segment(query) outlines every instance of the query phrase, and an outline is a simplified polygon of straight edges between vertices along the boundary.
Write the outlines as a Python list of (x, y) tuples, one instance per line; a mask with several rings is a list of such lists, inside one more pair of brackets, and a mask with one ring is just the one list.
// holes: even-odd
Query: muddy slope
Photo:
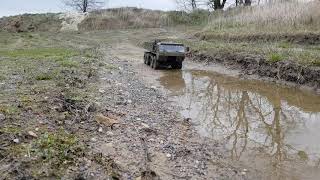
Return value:
[(279, 80), (294, 83), (298, 85), (302, 85), (306, 86), (311, 87), (316, 90), (320, 88), (320, 67), (303, 66), (303, 65), (289, 61), (272, 62), (268, 62), (265, 58), (258, 56), (243, 54), (229, 54), (227, 53), (223, 54), (219, 54), (212, 56), (205, 54), (197, 52), (192, 52), (191, 59), (195, 61), (210, 63), (220, 63), (226, 66), (238, 69), (240, 69), (243, 74), (248, 75), (259, 75), (260, 77), (264, 77), (271, 78), (275, 80)]

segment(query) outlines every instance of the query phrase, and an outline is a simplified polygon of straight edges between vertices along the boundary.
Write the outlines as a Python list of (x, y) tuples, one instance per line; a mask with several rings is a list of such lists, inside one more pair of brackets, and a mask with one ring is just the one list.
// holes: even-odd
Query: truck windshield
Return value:
[(175, 52), (184, 53), (185, 51), (185, 47), (181, 45), (160, 45), (159, 48), (160, 51), (163, 52)]

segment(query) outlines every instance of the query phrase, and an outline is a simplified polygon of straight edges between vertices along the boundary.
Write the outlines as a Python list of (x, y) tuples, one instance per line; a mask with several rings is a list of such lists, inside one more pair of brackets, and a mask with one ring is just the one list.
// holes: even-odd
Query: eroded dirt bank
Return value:
[(302, 86), (301, 85), (309, 87), (317, 91), (320, 87), (320, 67), (303, 65), (290, 61), (271, 62), (267, 60), (261, 56), (251, 55), (244, 53), (243, 54), (237, 53), (233, 54), (225, 53), (213, 55), (209, 55), (195, 51), (191, 52), (191, 60), (198, 62), (203, 62), (208, 64), (212, 63), (216, 63), (221, 64), (227, 67), (231, 67), (233, 69), (237, 69), (241, 71), (245, 75), (257, 75), (262, 78), (272, 78), (271, 81), (284, 81), (294, 83), (290, 85)]

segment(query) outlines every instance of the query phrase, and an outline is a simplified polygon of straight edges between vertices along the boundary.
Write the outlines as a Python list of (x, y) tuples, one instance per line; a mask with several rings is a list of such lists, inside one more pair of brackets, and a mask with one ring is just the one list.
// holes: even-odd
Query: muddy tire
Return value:
[(151, 64), (152, 66), (151, 67), (156, 70), (160, 69), (159, 68), (159, 63), (155, 57), (153, 57), (152, 60)]
[(175, 69), (182, 69), (182, 62), (179, 62), (172, 64), (172, 68)]
[(147, 59), (147, 64), (149, 67), (152, 63), (152, 57), (148, 56)]
[(144, 64), (147, 64), (147, 57), (148, 56), (144, 55)]

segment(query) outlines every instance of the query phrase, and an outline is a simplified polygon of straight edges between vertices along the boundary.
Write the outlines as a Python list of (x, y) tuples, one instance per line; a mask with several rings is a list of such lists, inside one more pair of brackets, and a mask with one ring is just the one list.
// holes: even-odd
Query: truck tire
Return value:
[(147, 64), (149, 67), (152, 63), (152, 57), (149, 55), (148, 55), (147, 60)]
[(173, 69), (182, 69), (182, 62), (177, 62), (171, 65)]
[(147, 64), (147, 55), (145, 53), (144, 58), (144, 64)]
[(151, 62), (152, 66), (151, 67), (156, 70), (160, 69), (159, 68), (159, 63), (156, 58), (157, 57), (152, 57), (152, 64)]

